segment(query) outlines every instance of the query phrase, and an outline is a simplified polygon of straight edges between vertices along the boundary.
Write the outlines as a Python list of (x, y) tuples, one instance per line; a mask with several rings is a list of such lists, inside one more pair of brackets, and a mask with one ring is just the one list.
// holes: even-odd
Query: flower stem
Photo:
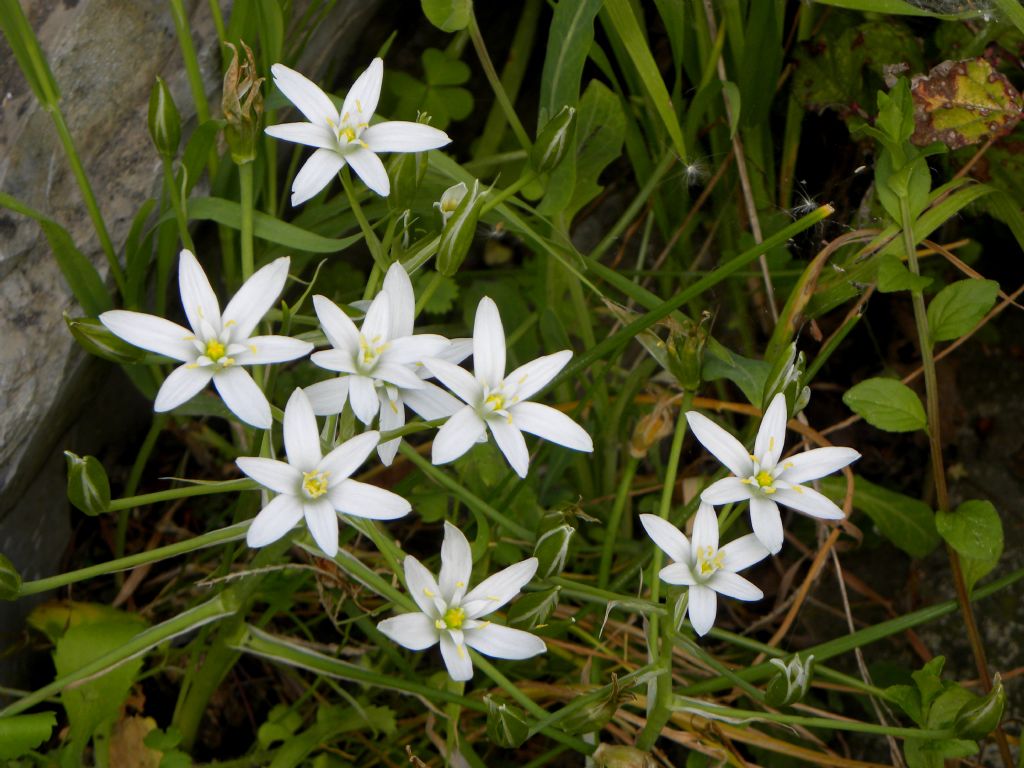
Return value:
[(360, 227), (367, 245), (376, 266), (382, 271), (386, 270), (388, 266), (381, 243), (362, 210), (354, 189), (347, 166), (339, 172), (339, 177), (347, 196), (352, 211)]
[[(156, 441), (167, 420), (166, 415), (156, 413), (131, 468), (125, 487), (125, 492), (128, 497), (134, 495), (146, 464), (155, 446)], [(122, 510), (118, 520), (115, 550), (115, 558), (122, 558), (124, 554), (129, 508)]]
[(195, 253), (195, 247), (188, 226), (188, 219), (184, 202), (181, 196), (181, 190), (177, 183), (171, 160), (164, 156), (163, 163), (164, 178), (168, 198), (174, 211), (180, 239), (184, 247)]
[(528, 135), (519, 119), (514, 106), (510, 100), (492, 62), (481, 34), (474, 14), (471, 9), (468, 29), (470, 37), (485, 74), (512, 130), (521, 146), (526, 150), (530, 150), (532, 143)]
[(241, 229), (240, 233), (241, 243), (241, 276), (243, 282), (249, 279), (254, 271), (253, 228), (253, 208), (254, 204), (253, 183), (253, 165), (250, 161), (238, 165), (240, 189), (241, 219)]
[(608, 585), (615, 547), (619, 540), (619, 530), (621, 526), (623, 513), (629, 499), (629, 492), (639, 463), (638, 459), (630, 456), (625, 467), (605, 530), (598, 576), (598, 584), (602, 589)]

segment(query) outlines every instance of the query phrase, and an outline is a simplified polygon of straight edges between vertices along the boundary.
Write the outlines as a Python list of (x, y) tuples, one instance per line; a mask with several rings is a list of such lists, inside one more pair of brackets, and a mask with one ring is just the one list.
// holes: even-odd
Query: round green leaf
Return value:
[(917, 394), (907, 386), (894, 379), (872, 378), (857, 384), (844, 394), (843, 401), (853, 411), (864, 418), (869, 424), (885, 431), (896, 432), (907, 432), (925, 428), (927, 422), (923, 406)]
[(446, 32), (453, 32), (463, 29), (468, 26), (472, 10), (472, 0), (421, 0), (421, 5), (424, 13), (432, 24)]
[(960, 554), (965, 557), (982, 560), (991, 560), (999, 557), (1003, 547), (1003, 532), (999, 514), (990, 502), (982, 500), (970, 500), (962, 503), (952, 512), (938, 512), (936, 516), (936, 526), (941, 536)]

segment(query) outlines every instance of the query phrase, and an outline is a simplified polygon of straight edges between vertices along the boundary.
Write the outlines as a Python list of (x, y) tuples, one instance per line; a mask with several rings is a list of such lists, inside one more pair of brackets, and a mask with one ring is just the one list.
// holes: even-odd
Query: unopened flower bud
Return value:
[(135, 363), (140, 361), (145, 355), (144, 351), (125, 342), (115, 335), (98, 320), (93, 318), (73, 318), (65, 313), (64, 318), (70, 332), (81, 347), (91, 354), (119, 364)]
[(537, 575), (541, 578), (548, 578), (559, 575), (565, 567), (570, 543), (575, 532), (575, 528), (565, 522), (542, 533), (537, 540), (533, 554), (539, 561)]
[(442, 217), (442, 225), (446, 224), (466, 195), (468, 190), (465, 182), (460, 182), (445, 190), (439, 201), (434, 203), (434, 207), (438, 209)]
[(642, 416), (634, 429), (628, 448), (630, 454), (633, 458), (640, 459), (644, 458), (652, 447), (674, 431), (674, 421), (671, 408), (665, 401), (659, 401), (652, 411)]
[(225, 135), (234, 163), (241, 164), (252, 162), (256, 156), (256, 142), (259, 135), (263, 109), (263, 99), (260, 88), (264, 78), (258, 76), (253, 51), (241, 41), (247, 59), (240, 62), (237, 48), (232, 43), (225, 43), (232, 51), (232, 59), (224, 76), (222, 106), (226, 121)]
[(180, 116), (167, 85), (161, 78), (157, 77), (150, 95), (148, 117), (148, 124), (150, 135), (160, 155), (168, 159), (173, 158), (176, 154), (179, 146), (181, 134)]
[(10, 560), (4, 555), (0, 554), (0, 600), (15, 600), (18, 596), (22, 581), (20, 574)]
[(970, 702), (963, 707), (957, 715), (953, 726), (955, 734), (959, 738), (976, 740), (984, 738), (998, 726), (1001, 720), (1006, 701), (1005, 690), (998, 672), (994, 677), (992, 690), (984, 697)]
[(69, 451), (65, 451), (68, 473), (67, 495), (72, 504), (87, 515), (94, 516), (104, 513), (109, 509), (111, 497), (109, 482), (102, 464), (93, 456), (81, 457)]
[(456, 273), (469, 251), (474, 237), (485, 193), (481, 193), (479, 180), (475, 180), (471, 192), (464, 196), (445, 225), (441, 235), (441, 239), (437, 256), (437, 270), (443, 275), (449, 277)]
[(612, 687), (604, 696), (596, 700), (588, 702), (585, 706), (569, 715), (562, 720), (561, 729), (565, 733), (573, 735), (601, 730), (613, 717), (624, 700), (632, 695), (619, 687), (617, 679), (613, 674)]
[(801, 700), (806, 694), (809, 688), (811, 680), (814, 656), (810, 655), (802, 660), (796, 655), (787, 662), (776, 658), (770, 659), (769, 663), (779, 668), (780, 672), (770, 681), (766, 690), (766, 700), (769, 705), (775, 707), (791, 705)]
[(803, 353), (797, 351), (796, 343), (792, 342), (785, 354), (781, 354), (774, 362), (773, 367), (766, 380), (762, 398), (762, 407), (766, 409), (777, 393), (785, 393), (790, 414), (799, 413), (808, 404), (810, 397), (810, 388), (802, 384), (805, 365), (805, 357)]
[(514, 705), (506, 703), (496, 703), (491, 697), (487, 697), (488, 714), (487, 719), (487, 733), (490, 740), (498, 746), (507, 749), (516, 748), (524, 743), (529, 734), (529, 724), (526, 720), (524, 712)]
[(530, 153), (530, 163), (538, 173), (546, 173), (554, 169), (565, 155), (574, 131), (576, 110), (569, 106), (564, 106), (560, 112), (548, 121), (538, 135)]
[(704, 323), (706, 317), (697, 322), (687, 319), (681, 324), (670, 318), (666, 321), (669, 326), (669, 334), (666, 343), (668, 368), (684, 390), (696, 390), (701, 382), (704, 352), (708, 336)]

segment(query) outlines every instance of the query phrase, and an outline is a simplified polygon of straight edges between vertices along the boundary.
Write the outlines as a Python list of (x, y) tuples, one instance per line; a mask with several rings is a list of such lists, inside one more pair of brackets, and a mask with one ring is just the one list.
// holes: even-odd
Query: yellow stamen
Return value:
[(715, 552), (714, 548), (709, 545), (698, 549), (697, 558), (697, 563), (700, 576), (705, 577), (709, 576), (719, 569), (723, 567), (724, 560), (722, 552)]
[(767, 488), (772, 486), (774, 482), (774, 479), (770, 473), (766, 470), (762, 470), (757, 474), (755, 478), (759, 486), (763, 488)]
[(443, 622), (448, 629), (461, 629), (466, 617), (463, 609), (459, 607), (452, 607), (447, 610), (443, 617)]
[(315, 499), (325, 494), (328, 489), (328, 479), (329, 473), (321, 471), (303, 472), (303, 480), (302, 487), (304, 491), (311, 499)]
[(225, 345), (215, 339), (213, 339), (207, 342), (205, 353), (207, 357), (214, 361), (217, 361), (224, 356), (226, 349)]

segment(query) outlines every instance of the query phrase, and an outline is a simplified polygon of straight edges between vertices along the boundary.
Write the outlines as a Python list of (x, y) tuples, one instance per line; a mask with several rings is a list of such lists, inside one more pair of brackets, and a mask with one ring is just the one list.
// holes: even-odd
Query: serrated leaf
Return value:
[(852, 410), (878, 429), (893, 432), (905, 432), (924, 429), (927, 422), (924, 408), (917, 394), (904, 384), (894, 379), (872, 378), (855, 385), (843, 395), (843, 401)]
[(924, 290), (932, 281), (931, 277), (915, 275), (909, 271), (900, 259), (891, 254), (885, 254), (879, 257), (878, 265), (877, 284), (878, 290), (883, 293), (889, 293), (904, 290)]
[(929, 304), (927, 312), (931, 337), (933, 342), (952, 340), (964, 335), (974, 328), (995, 303), (1000, 284), (991, 280), (968, 279), (955, 282), (942, 289)]
[(962, 61), (945, 61), (933, 67), (928, 74), (914, 77), (912, 81), (915, 127), (911, 141), (920, 146), (941, 142), (954, 149), (974, 144), (1009, 133), (1022, 118), (1022, 97), (1005, 76), (997, 72), (985, 58)]

